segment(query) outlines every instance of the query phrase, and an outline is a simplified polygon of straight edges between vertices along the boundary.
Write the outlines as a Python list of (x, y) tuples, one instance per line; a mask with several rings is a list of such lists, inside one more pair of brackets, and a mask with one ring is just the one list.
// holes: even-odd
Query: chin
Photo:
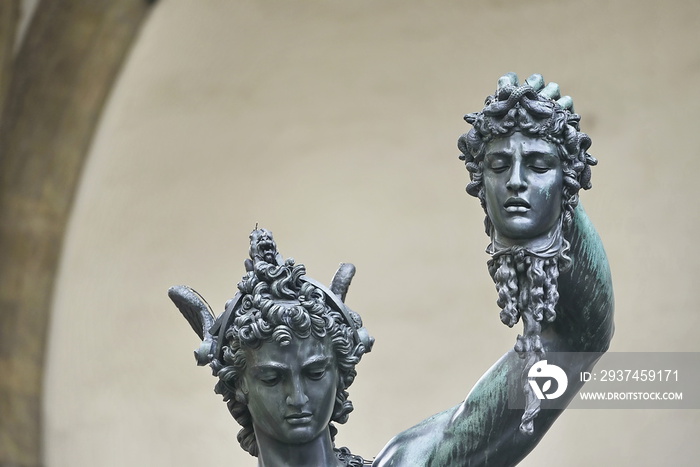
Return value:
[(546, 233), (547, 231), (542, 232), (527, 228), (528, 226), (524, 226), (521, 224), (513, 226), (507, 226), (510, 228), (495, 229), (497, 238), (504, 240), (521, 243), (526, 243), (539, 237)]
[(288, 444), (305, 444), (313, 441), (320, 437), (324, 432), (324, 430), (318, 431), (315, 430), (311, 427), (301, 427), (294, 430), (288, 434), (287, 439)]

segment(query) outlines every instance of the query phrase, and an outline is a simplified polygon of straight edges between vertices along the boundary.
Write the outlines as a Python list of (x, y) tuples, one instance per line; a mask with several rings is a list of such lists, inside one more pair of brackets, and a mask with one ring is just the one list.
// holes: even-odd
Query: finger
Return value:
[(534, 92), (538, 92), (544, 88), (545, 84), (544, 77), (540, 74), (533, 74), (525, 81), (525, 85), (526, 84), (533, 88)]
[(514, 72), (510, 72), (499, 78), (498, 83), (498, 89), (508, 86), (518, 86), (518, 79), (517, 74), (513, 73)]
[(560, 90), (558, 84), (553, 82), (549, 82), (545, 87), (539, 94), (543, 96), (551, 99), (556, 100), (560, 98)]
[(574, 112), (573, 105), (573, 99), (569, 96), (564, 96), (557, 100), (557, 104), (561, 106), (563, 108), (573, 113)]

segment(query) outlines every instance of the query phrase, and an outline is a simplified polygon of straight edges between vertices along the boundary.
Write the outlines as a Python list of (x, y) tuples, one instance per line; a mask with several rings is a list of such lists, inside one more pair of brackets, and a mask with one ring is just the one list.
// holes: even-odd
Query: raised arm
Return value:
[[(522, 386), (526, 361), (511, 349), (488, 370), (476, 384), (462, 404), (436, 415), (401, 433), (389, 442), (375, 460), (374, 466), (506, 466), (518, 464), (537, 444), (564, 409), (548, 409), (546, 400), (534, 423), (534, 432), (529, 435), (519, 431), (523, 409), (509, 409), (509, 405)], [(569, 381), (568, 389), (558, 404), (568, 403), (581, 387), (578, 376), (579, 372), (590, 369), (602, 352), (606, 351), (613, 333), (613, 313), (614, 307), (612, 283), (608, 262), (599, 237), (580, 205), (575, 211), (574, 220), (570, 233), (572, 268), (560, 276), (559, 283), (560, 298), (557, 307), (557, 318), (552, 324), (542, 326), (542, 342), (547, 354), (566, 371)], [(590, 352), (574, 363), (558, 361), (555, 352)]]
[[(613, 294), (609, 267), (600, 239), (578, 201), (579, 189), (590, 189), (590, 167), (598, 162), (587, 152), (591, 139), (579, 129), (580, 116), (574, 113), (571, 98), (561, 98), (557, 84), (544, 85), (542, 75), (532, 75), (521, 87), (515, 74), (509, 73), (500, 78), (496, 92), (487, 98), (483, 110), (464, 117), (474, 127), (459, 139), (458, 146), (471, 177), (466, 191), (479, 199), (486, 213), (486, 233), (490, 237), (488, 269), (497, 289), (501, 320), (511, 328), (522, 320), (524, 329), (513, 347), (483, 375), (462, 404), (428, 419), (395, 437), (376, 458), (375, 466), (506, 466), (516, 464), (532, 450), (581, 387), (579, 372), (589, 370), (608, 347), (613, 333)], [(546, 376), (558, 376), (546, 386), (538, 386)], [(568, 388), (560, 375), (563, 370), (568, 379)]]

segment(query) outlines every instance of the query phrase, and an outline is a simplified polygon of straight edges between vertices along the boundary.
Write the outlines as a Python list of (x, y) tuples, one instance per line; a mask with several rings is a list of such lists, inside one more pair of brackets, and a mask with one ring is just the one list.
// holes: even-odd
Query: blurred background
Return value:
[[(335, 442), (371, 459), (394, 435), (433, 414), (460, 403), (478, 378), (513, 345), (518, 331), (500, 324), (495, 290), (487, 273), (482, 209), (465, 191), (469, 175), (457, 157), (456, 139), (469, 129), (462, 115), (479, 110), (501, 75), (512, 70), (522, 78), (538, 72), (572, 96), (599, 165), (593, 169), (593, 188), (580, 198), (603, 240), (611, 264), (616, 296), (616, 333), (610, 351), (696, 352), (700, 319), (697, 301), (700, 152), (695, 135), (700, 105), (700, 3), (693, 0), (490, 1), (340, 0), (283, 1), (159, 0), (145, 14), (94, 127), (63, 236), (50, 305), (41, 396), (42, 464), (48, 467), (128, 466), (256, 465), (235, 440), (239, 428), (216, 393), (210, 369), (197, 367), (191, 354), (199, 341), (166, 294), (169, 286), (183, 283), (197, 289), (219, 314), (243, 273), (249, 234), (256, 224), (273, 231), (281, 254), (304, 263), (310, 276), (328, 284), (339, 262), (353, 262), (358, 270), (346, 301), (377, 340), (372, 353), (365, 356), (350, 394), (356, 408)], [(697, 465), (700, 415), (697, 410), (568, 410), (522, 465)], [(31, 1), (21, 4), (25, 17), (33, 11)]]

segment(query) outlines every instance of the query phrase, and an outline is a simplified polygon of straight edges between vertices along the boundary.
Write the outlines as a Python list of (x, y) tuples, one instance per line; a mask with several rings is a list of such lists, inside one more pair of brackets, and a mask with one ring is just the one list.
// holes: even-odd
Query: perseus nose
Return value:
[(286, 403), (290, 406), (297, 407), (301, 407), (305, 405), (309, 400), (308, 396), (306, 395), (301, 381), (296, 380), (292, 382), (288, 395), (286, 399)]

